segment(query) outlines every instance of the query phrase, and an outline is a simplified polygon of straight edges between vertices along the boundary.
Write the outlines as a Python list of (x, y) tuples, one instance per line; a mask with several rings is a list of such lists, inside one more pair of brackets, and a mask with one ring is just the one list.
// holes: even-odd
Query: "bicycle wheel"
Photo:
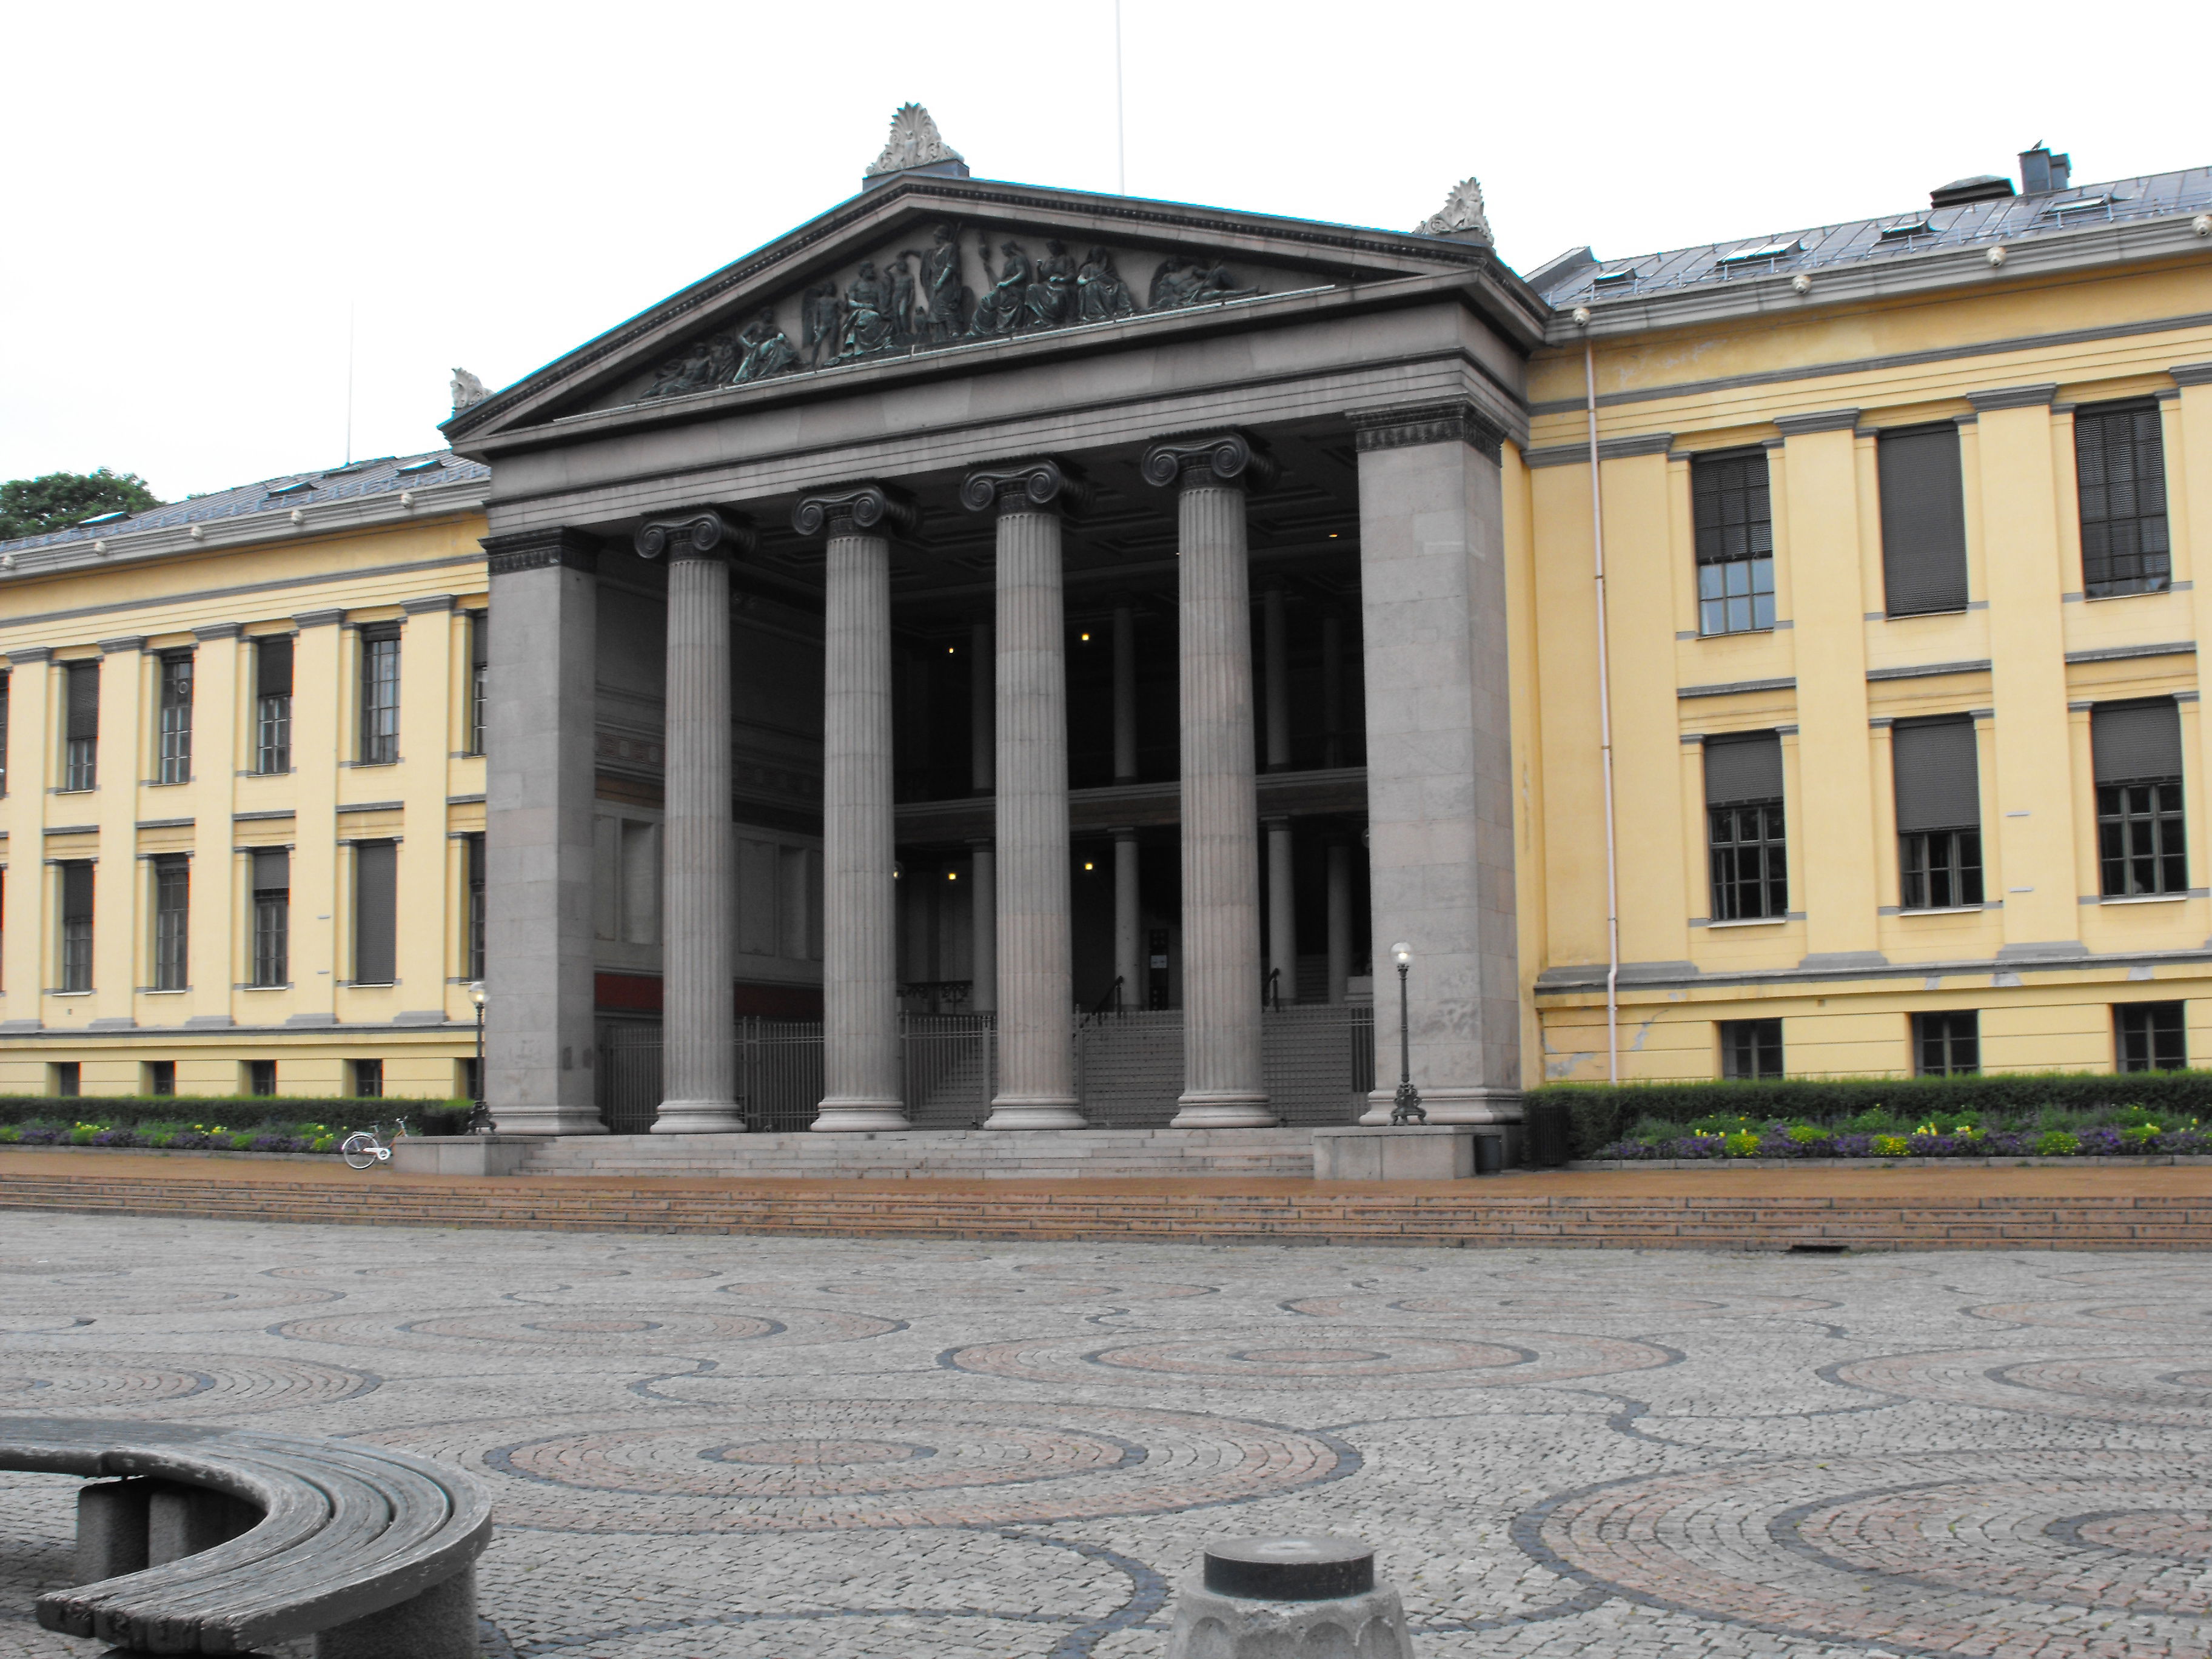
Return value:
[(382, 1150), (373, 1135), (366, 1132), (358, 1132), (347, 1138), (341, 1146), (341, 1153), (349, 1167), (356, 1170), (368, 1170), (379, 1162)]

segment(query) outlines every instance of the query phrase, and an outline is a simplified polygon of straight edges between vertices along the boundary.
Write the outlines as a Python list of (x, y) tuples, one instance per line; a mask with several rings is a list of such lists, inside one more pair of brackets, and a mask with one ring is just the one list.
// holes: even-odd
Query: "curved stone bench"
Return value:
[(492, 1520), (488, 1495), (467, 1475), (399, 1452), (345, 1442), (173, 1423), (0, 1416), (0, 1468), (96, 1478), (78, 1494), (78, 1587), (41, 1595), (36, 1611), (41, 1626), (136, 1654), (249, 1654), (264, 1644), (314, 1635), (316, 1659), (475, 1659), (478, 1648), (472, 1564), (490, 1540)]

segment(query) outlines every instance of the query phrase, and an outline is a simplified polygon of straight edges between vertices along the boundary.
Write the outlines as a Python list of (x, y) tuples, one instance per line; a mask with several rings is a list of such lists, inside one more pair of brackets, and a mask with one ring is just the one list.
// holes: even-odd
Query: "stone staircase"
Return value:
[(581, 1136), (551, 1138), (530, 1151), (516, 1174), (526, 1176), (678, 1176), (884, 1179), (1001, 1179), (1218, 1176), (1311, 1179), (1314, 1170), (1310, 1130), (1291, 1127), (1243, 1130), (1098, 1129), (1033, 1133), (927, 1128), (898, 1133), (810, 1133)]

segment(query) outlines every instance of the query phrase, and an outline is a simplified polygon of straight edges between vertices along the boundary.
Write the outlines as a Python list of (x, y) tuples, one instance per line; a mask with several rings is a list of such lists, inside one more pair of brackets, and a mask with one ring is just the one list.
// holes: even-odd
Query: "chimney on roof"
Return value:
[(2070, 156), (2065, 154), (2055, 154), (2039, 142), (2037, 146), (2019, 153), (2023, 195), (2035, 195), (2064, 191), (2069, 187)]

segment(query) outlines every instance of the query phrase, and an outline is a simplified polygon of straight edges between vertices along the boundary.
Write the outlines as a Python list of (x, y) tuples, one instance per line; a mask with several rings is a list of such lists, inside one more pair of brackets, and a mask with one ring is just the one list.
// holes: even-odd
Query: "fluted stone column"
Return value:
[(843, 493), (804, 497), (794, 510), (793, 525), (802, 536), (827, 532), (824, 670), (823, 939), (824, 1094), (812, 1129), (820, 1132), (902, 1130), (909, 1127), (903, 1109), (897, 1021), (894, 866), (892, 684), (889, 564), (890, 529), (912, 527), (912, 508), (879, 486), (869, 485)]
[(1186, 1082), (1172, 1127), (1272, 1127), (1261, 1063), (1258, 860), (1245, 482), (1263, 482), (1272, 468), (1240, 433), (1224, 433), (1194, 441), (1166, 441), (1150, 447), (1141, 461), (1144, 477), (1157, 487), (1178, 487), (1182, 882)]
[(642, 557), (667, 559), (663, 1012), (663, 1097), (652, 1127), (654, 1133), (743, 1132), (737, 1101), (733, 1012), (734, 945), (729, 927), (734, 883), (732, 800), (732, 698), (729, 559), (750, 546), (750, 531), (711, 510), (649, 522), (637, 531), (635, 545)]
[(1115, 967), (1121, 990), (1120, 1005), (1126, 1009), (1145, 1006), (1140, 988), (1143, 964), (1138, 834), (1133, 827), (1119, 827), (1110, 830), (1115, 852)]
[(1290, 819), (1278, 816), (1266, 820), (1267, 851), (1268, 962), (1275, 997), (1286, 1003), (1297, 1000), (1297, 946), (1293, 836)]
[[(994, 1013), (998, 1006), (996, 866), (995, 843), (985, 838), (972, 841), (974, 890), (971, 897), (972, 956), (973, 965), (969, 1007), (976, 1013)], [(970, 703), (971, 793), (981, 797), (994, 794), (996, 787), (995, 690), (996, 675), (994, 629), (991, 622), (977, 622), (971, 625)]]
[(1080, 487), (1057, 462), (1038, 459), (1015, 466), (972, 471), (962, 483), (962, 501), (972, 511), (996, 510), (997, 611), (996, 701), (1000, 1087), (985, 1127), (1001, 1130), (1084, 1127), (1074, 1088), (1064, 617), (1060, 511)]

